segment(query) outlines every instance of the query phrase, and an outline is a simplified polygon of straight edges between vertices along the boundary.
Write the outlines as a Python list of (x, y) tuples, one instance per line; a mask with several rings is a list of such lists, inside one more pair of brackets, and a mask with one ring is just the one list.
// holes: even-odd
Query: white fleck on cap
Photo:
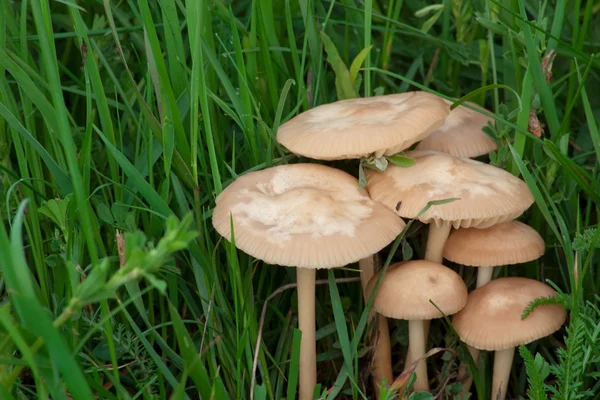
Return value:
[(422, 139), (441, 126), (449, 112), (449, 106), (442, 98), (426, 92), (409, 92), (405, 93), (344, 100), (316, 107), (296, 116), (280, 126), (277, 133), (277, 141), (293, 153), (311, 158), (324, 160), (355, 159), (372, 155), (379, 157), (383, 155), (393, 155), (409, 147)]
[(499, 168), (470, 159), (454, 157), (447, 154), (430, 151), (407, 151), (407, 156), (416, 159), (412, 166), (403, 168), (390, 164), (384, 173), (366, 170), (367, 189), (374, 200), (384, 205), (404, 218), (415, 218), (422, 209), (431, 201), (455, 198), (460, 199), (445, 204), (433, 205), (418, 218), (423, 222), (439, 224), (450, 221), (454, 228), (469, 227), (485, 228), (498, 223), (515, 219), (533, 204), (534, 199), (525, 183), (511, 174)]
[(359, 187), (357, 179), (342, 171), (326, 166), (314, 164), (284, 165), (249, 173), (237, 179), (218, 196), (213, 214), (213, 226), (226, 239), (231, 241), (230, 214), (233, 221), (235, 246), (250, 255), (271, 264), (304, 268), (331, 268), (344, 266), (376, 253), (395, 239), (405, 226), (401, 218), (381, 205), (371, 200), (366, 190)]

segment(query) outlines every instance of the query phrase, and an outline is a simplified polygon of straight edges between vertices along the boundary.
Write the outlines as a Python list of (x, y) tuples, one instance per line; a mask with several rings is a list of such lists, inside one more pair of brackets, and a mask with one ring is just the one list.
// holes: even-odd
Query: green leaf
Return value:
[(46, 201), (38, 208), (38, 212), (46, 216), (52, 220), (64, 233), (66, 231), (67, 223), (67, 212), (70, 199), (70, 195), (66, 198), (57, 200), (53, 199)]
[(357, 97), (356, 92), (354, 91), (352, 82), (349, 71), (340, 56), (334, 44), (324, 31), (321, 31), (321, 37), (324, 43), (325, 49), (328, 56), (327, 60), (334, 70), (335, 78), (335, 82), (338, 100), (348, 99)]
[(365, 48), (356, 56), (351, 65), (350, 70), (350, 81), (353, 87), (356, 89), (354, 85), (355, 85), (356, 79), (358, 75), (360, 68), (368, 54), (373, 47), (372, 45)]
[(404, 155), (398, 154), (390, 156), (386, 156), (386, 159), (390, 162), (397, 166), (402, 167), (408, 167), (412, 166), (415, 162), (415, 160), (411, 158)]

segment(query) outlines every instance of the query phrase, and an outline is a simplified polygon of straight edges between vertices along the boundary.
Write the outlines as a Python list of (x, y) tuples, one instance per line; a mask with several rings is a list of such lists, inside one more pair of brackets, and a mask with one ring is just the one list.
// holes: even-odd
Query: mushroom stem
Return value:
[(492, 388), (492, 399), (499, 400), (503, 400), (505, 399), (513, 360), (515, 347), (511, 347), (511, 348), (495, 352), (494, 361), (494, 366)]
[[(473, 382), (473, 375), (474, 371), (471, 371), (471, 375), (466, 376), (467, 370), (468, 365), (464, 363), (460, 365), (458, 377), (463, 383), (463, 389), (461, 393), (461, 399), (469, 392)], [(467, 346), (472, 358), (473, 358), (475, 365), (477, 365), (479, 358), (480, 350), (470, 346)]]
[(478, 288), (484, 285), (489, 282), (492, 278), (494, 267), (480, 267), (478, 268), (477, 279), (477, 285), (476, 287)]
[[(410, 357), (407, 363), (407, 367), (414, 362), (422, 358), (425, 354), (424, 325), (422, 320), (408, 320), (409, 340), (409, 353)], [(412, 388), (415, 391), (429, 391), (429, 386), (427, 372), (426, 360), (424, 358), (417, 366), (415, 370), (417, 376), (414, 384)]]
[[(373, 382), (376, 395), (379, 396), (379, 386), (384, 378), (388, 385), (392, 384), (393, 378), (391, 355), (391, 350), (387, 318), (377, 313), (377, 317), (373, 323), (377, 333), (373, 338), (372, 347), (373, 345), (372, 366)], [(376, 265), (376, 256), (374, 255), (363, 259), (362, 258), (359, 262), (361, 280), (365, 302), (368, 301), (367, 287), (368, 283), (375, 274)], [(369, 321), (376, 315), (375, 311), (371, 309), (369, 315)]]
[[(443, 258), (443, 252), (444, 246), (449, 236), (452, 225), (449, 221), (443, 221), (439, 226), (434, 223), (430, 224), (424, 259), (430, 261), (442, 264)], [(427, 320), (423, 322), (424, 328), (423, 326), (425, 344), (426, 346), (431, 320)], [(411, 358), (410, 349), (410, 345), (408, 350), (405, 365), (409, 364), (408, 360)]]
[[(369, 282), (375, 273), (375, 256), (370, 256), (359, 260), (359, 265), (361, 282), (364, 296), (365, 296), (365, 301), (369, 300), (368, 299), (367, 292), (367, 287)], [(372, 318), (375, 310), (371, 309), (371, 313), (369, 317)]]
[(297, 268), (297, 286), (298, 308), (298, 322), (299, 328), (302, 333), (300, 348), (299, 375), (299, 400), (312, 400), (317, 378), (316, 357), (315, 291), (315, 282), (316, 270), (312, 269)]
[(442, 264), (444, 246), (449, 236), (451, 228), (452, 227), (449, 221), (443, 221), (439, 227), (434, 223), (430, 224), (427, 244), (424, 259), (430, 261)]
[(377, 336), (374, 344), (373, 359), (373, 371), (372, 369), (375, 390), (379, 396), (379, 388), (385, 378), (385, 384), (390, 386), (393, 382), (393, 376), (391, 354), (391, 349), (389, 331), (387, 318), (381, 314), (377, 314), (375, 321), (377, 325)]

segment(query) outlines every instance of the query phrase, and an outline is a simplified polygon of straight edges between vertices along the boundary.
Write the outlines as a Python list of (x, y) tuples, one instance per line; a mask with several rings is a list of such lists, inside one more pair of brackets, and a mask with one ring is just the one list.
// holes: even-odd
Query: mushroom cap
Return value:
[(324, 160), (355, 159), (374, 154), (378, 156), (395, 154), (423, 139), (442, 124), (449, 112), (449, 107), (442, 98), (426, 92), (409, 92), (405, 93), (344, 100), (316, 107), (300, 114), (280, 126), (277, 133), (277, 141), (293, 153), (311, 158)]
[(423, 222), (440, 225), (444, 222), (450, 222), (454, 228), (465, 228), (472, 227), (485, 228), (501, 222), (515, 219), (531, 206), (534, 200), (525, 182), (499, 168), (470, 159), (456, 157), (442, 153), (430, 151), (407, 151), (407, 156), (414, 158), (416, 163), (409, 167), (400, 167), (390, 164), (385, 172), (381, 173), (371, 170), (366, 171), (367, 187), (372, 199), (395, 211), (399, 215), (406, 218), (416, 218), (419, 212), (431, 201), (457, 198), (457, 200), (445, 204), (433, 205), (418, 218)]
[(537, 298), (555, 296), (556, 292), (548, 286), (540, 282), (526, 278), (514, 277), (496, 279), (469, 293), (467, 305), (453, 317), (452, 323), (461, 340), (469, 345), (478, 349), (491, 351), (502, 350), (528, 343), (549, 335), (558, 330), (566, 320), (566, 311), (562, 306), (553, 304), (538, 306), (525, 320), (521, 320), (522, 313), (529, 304)]
[[(447, 316), (456, 313), (465, 306), (468, 293), (465, 284), (460, 276), (452, 270), (440, 264), (425, 260), (415, 260), (393, 264), (389, 267), (378, 288), (373, 306), (376, 311), (384, 316), (396, 319), (413, 320), (427, 320), (444, 317), (437, 308), (429, 302), (430, 298)], [(370, 294), (380, 274), (376, 274), (370, 281), (366, 291)]]
[[(497, 150), (497, 144), (486, 134), (481, 129), (494, 119), (462, 105), (451, 110), (443, 125), (421, 141), (416, 148), (418, 150), (431, 150), (450, 154), (458, 157), (471, 158), (480, 156), (488, 153)], [(467, 102), (470, 106), (482, 108), (471, 102)], [(451, 106), (452, 102), (446, 100), (447, 104)]]
[(480, 267), (493, 267), (523, 263), (534, 260), (542, 256), (545, 250), (545, 243), (539, 233), (529, 226), (517, 221), (508, 221), (484, 229), (470, 228), (458, 229), (451, 233), (445, 245), (443, 255), (447, 259), (453, 262), (469, 266)]
[(295, 164), (278, 166), (260, 171), (252, 172), (238, 178), (217, 197), (212, 221), (215, 228), (222, 236), (231, 241), (230, 216), (232, 216), (236, 247), (250, 255), (271, 264), (315, 269), (340, 267), (374, 254), (395, 239), (405, 225), (401, 219), (384, 207), (370, 199), (365, 189), (359, 187), (357, 179), (342, 171), (326, 166), (314, 164)]

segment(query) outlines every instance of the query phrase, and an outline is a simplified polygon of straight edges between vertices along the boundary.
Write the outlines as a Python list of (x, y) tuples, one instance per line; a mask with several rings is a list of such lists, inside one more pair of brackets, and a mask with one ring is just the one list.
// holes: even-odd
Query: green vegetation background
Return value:
[[(600, 113), (600, 60), (594, 56), (600, 44), (600, 3), (593, 1), (486, 0), (482, 1), (441, 0), (433, 5), (420, 0), (235, 0), (103, 0), (0, 0), (0, 228), (0, 398), (131, 398), (247, 398), (255, 375), (255, 399), (293, 398), (297, 377), (298, 340), (294, 288), (277, 289), (296, 280), (292, 270), (262, 264), (233, 249), (212, 230), (210, 219), (215, 196), (241, 173), (295, 160), (273, 140), (279, 123), (310, 107), (344, 98), (424, 89), (454, 99), (466, 95), (494, 112), (496, 123), (490, 133), (501, 146), (489, 161), (525, 178), (537, 201), (522, 219), (544, 235), (548, 250), (541, 260), (501, 273), (551, 281), (565, 294), (559, 298), (571, 311), (566, 329), (529, 347), (516, 358), (509, 389), (509, 397), (599, 398), (600, 351), (598, 246), (600, 135), (597, 120)], [(360, 320), (363, 307), (360, 285), (354, 281), (335, 284), (334, 278), (357, 277), (355, 267), (318, 275), (324, 280), (317, 290), (319, 381), (327, 398), (360, 398), (371, 393), (368, 378), (368, 340)], [(449, 396), (458, 388), (448, 380), (457, 365), (456, 353), (446, 352), (431, 357), (434, 395)], [(425, 230), (414, 224), (395, 257), (421, 256)], [(432, 326), (433, 345), (457, 349), (455, 340), (441, 321)], [(394, 359), (401, 363), (407, 338), (405, 325), (393, 323)], [(489, 359), (484, 358), (478, 398), (485, 398), (490, 376)], [(527, 133), (536, 113), (544, 130), (540, 137)], [(258, 332), (262, 333), (256, 376), (252, 370)], [(458, 268), (472, 284), (473, 271)], [(337, 165), (357, 173), (350, 163)]]

